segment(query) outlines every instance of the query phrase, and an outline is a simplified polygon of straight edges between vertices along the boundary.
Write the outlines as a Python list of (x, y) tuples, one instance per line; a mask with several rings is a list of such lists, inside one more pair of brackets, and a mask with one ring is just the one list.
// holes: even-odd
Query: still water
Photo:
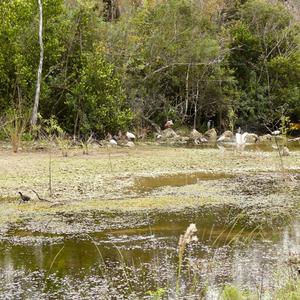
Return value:
[[(233, 284), (244, 289), (249, 289), (261, 295), (267, 290), (272, 291), (288, 277), (296, 275), (299, 263), (292, 260), (300, 255), (300, 228), (299, 201), (296, 200), (294, 212), (270, 220), (269, 215), (260, 210), (253, 210), (253, 205), (208, 205), (198, 209), (185, 209), (179, 212), (169, 211), (157, 211), (133, 213), (86, 212), (75, 215), (71, 214), (59, 215), (55, 216), (73, 229), (67, 232), (57, 233), (42, 229), (36, 230), (20, 225), (13, 225), (9, 231), (0, 234), (0, 299), (158, 299), (154, 295), (160, 295), (162, 299), (219, 299), (222, 287), (227, 284)], [(247, 176), (236, 178), (230, 174), (197, 172), (186, 174), (176, 174), (157, 177), (141, 177), (136, 179), (129, 193), (154, 197), (158, 194), (150, 194), (167, 186), (169, 193), (173, 188), (188, 187), (184, 191), (188, 196), (189, 188), (204, 182), (211, 184), (228, 180), (232, 180), (239, 188), (233, 189), (232, 195), (253, 203), (253, 198), (274, 196), (274, 210), (281, 212), (282, 201), (275, 201), (280, 196), (290, 203), (291, 194), (280, 193), (273, 180), (257, 181), (257, 177), (252, 179), (256, 189), (239, 187), (250, 180)], [(190, 223), (196, 223), (198, 241), (190, 244), (186, 247), (180, 274), (178, 274), (178, 240)], [(300, 198), (299, 189), (295, 188), (293, 192), (293, 199)], [(299, 176), (293, 176), (299, 185)], [(223, 196), (230, 191), (228, 187)], [(105, 226), (109, 223), (115, 226)]]
[[(294, 253), (299, 253), (300, 237), (300, 219), (293, 216), (291, 223), (263, 227), (247, 226), (239, 224), (239, 217), (244, 213), (233, 207), (217, 207), (181, 213), (153, 213), (142, 216), (150, 223), (137, 228), (124, 228), (87, 234), (57, 235), (20, 231), (12, 231), (2, 238), (0, 245), (0, 283), (0, 299), (137, 299), (146, 298), (150, 291), (156, 291), (160, 288), (165, 288), (165, 298), (174, 298), (178, 262), (177, 251), (178, 239), (190, 223), (196, 223), (198, 240), (187, 248), (181, 276), (181, 294), (191, 295), (198, 300), (205, 285), (207, 292), (206, 299), (217, 299), (220, 287), (227, 283), (233, 283), (244, 288), (257, 289), (275, 288), (279, 271), (293, 272), (293, 267), (288, 262), (288, 258)], [(94, 213), (95, 222), (102, 221)]]

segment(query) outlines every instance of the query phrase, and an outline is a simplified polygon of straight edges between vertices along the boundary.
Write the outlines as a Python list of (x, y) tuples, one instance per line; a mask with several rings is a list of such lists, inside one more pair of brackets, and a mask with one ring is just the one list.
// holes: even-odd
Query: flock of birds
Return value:
[[(239, 127), (236, 133), (235, 137), (235, 141), (237, 146), (245, 145), (247, 140), (247, 136), (250, 134), (247, 132), (242, 133), (242, 131), (240, 127)], [(117, 141), (118, 141), (120, 137), (115, 135), (113, 136), (109, 136), (109, 144), (112, 146), (116, 146), (118, 145)], [(125, 135), (127, 141), (132, 141), (136, 140), (136, 136), (132, 133), (127, 131)], [(168, 120), (164, 125), (165, 129), (170, 128), (174, 125), (173, 121), (172, 120)], [(225, 140), (227, 136), (221, 135), (217, 140), (217, 142), (221, 142)], [(276, 131), (271, 132), (273, 136), (279, 135), (280, 131), (278, 130), (274, 130)], [(209, 130), (211, 128), (213, 123), (210, 119), (207, 124)], [(207, 141), (204, 137), (202, 141), (201, 139), (201, 142), (207, 142)]]
[[(249, 133), (245, 132), (243, 134), (240, 127), (239, 127), (236, 133), (235, 138), (236, 145), (239, 146), (246, 144), (246, 139)], [(117, 142), (120, 137), (115, 135), (116, 136), (110, 136), (108, 137), (109, 141), (110, 146), (117, 146), (118, 144)], [(31, 199), (29, 196), (25, 195), (20, 192), (18, 192), (20, 196), (20, 200), (19, 204), (23, 202), (24, 203), (30, 201)], [(125, 135), (127, 141), (132, 141), (136, 140), (136, 136), (132, 133), (127, 131)], [(172, 120), (168, 120), (163, 127), (167, 128), (171, 128), (174, 124)], [(223, 135), (217, 139), (217, 142), (221, 142), (225, 140), (227, 138)], [(271, 131), (272, 135), (276, 136), (280, 134), (280, 130), (277, 130), (272, 132)], [(41, 199), (38, 194), (34, 191), (37, 195), (40, 200), (44, 200), (47, 201), (49, 200)], [(208, 128), (210, 129), (211, 125), (210, 121), (208, 124)]]
[[(237, 146), (246, 144), (247, 136), (250, 134), (247, 132), (241, 133), (241, 128), (239, 127), (235, 136), (235, 141)], [(280, 134), (280, 130), (277, 130), (270, 133), (275, 136), (276, 136)], [(219, 137), (217, 141), (220, 142), (226, 139), (227, 138), (223, 135), (220, 137)]]
[[(109, 139), (109, 144), (112, 146), (117, 146), (117, 141), (119, 138), (118, 136), (114, 136), (110, 138)], [(129, 132), (125, 132), (127, 133), (125, 135), (127, 140), (129, 141), (133, 141), (137, 138), (136, 137), (133, 133)]]
[[(113, 136), (109, 135), (108, 139), (111, 146), (116, 146), (118, 145), (117, 141), (121, 138), (119, 134), (119, 136), (115, 135)], [(135, 134), (132, 133), (127, 131), (125, 135), (127, 141), (131, 141), (131, 142), (136, 140), (136, 138)], [(173, 121), (172, 120), (168, 120), (164, 125), (165, 129), (170, 128), (174, 125)]]

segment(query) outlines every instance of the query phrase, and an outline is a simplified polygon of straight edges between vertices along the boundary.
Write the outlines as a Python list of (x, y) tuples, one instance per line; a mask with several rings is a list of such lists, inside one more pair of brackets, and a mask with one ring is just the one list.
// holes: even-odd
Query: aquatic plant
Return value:
[(190, 224), (185, 233), (183, 234), (185, 235), (180, 235), (178, 246), (178, 270), (177, 274), (176, 291), (177, 296), (179, 291), (180, 285), (180, 279), (182, 264), (184, 253), (186, 248), (189, 243), (198, 241), (198, 239), (196, 235), (197, 229), (195, 224)]
[(235, 287), (231, 285), (227, 285), (229, 286), (225, 286), (222, 292), (221, 297), (222, 300), (246, 300), (246, 297), (244, 296), (242, 291)]
[(147, 291), (146, 294), (152, 297), (150, 298), (153, 300), (158, 300), (163, 299), (163, 297), (166, 291), (164, 288), (159, 288), (155, 291)]

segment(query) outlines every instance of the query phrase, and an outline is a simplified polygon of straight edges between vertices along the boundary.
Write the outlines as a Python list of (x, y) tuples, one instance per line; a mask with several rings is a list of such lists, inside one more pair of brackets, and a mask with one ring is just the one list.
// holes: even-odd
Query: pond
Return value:
[[(53, 234), (12, 229), (1, 238), (0, 249), (2, 254), (0, 258), (0, 292), (7, 299), (123, 299), (146, 299), (150, 292), (163, 288), (167, 298), (175, 297), (177, 277), (178, 257), (177, 252), (179, 236), (184, 233), (190, 223), (196, 223), (198, 241), (189, 245), (185, 252), (183, 267), (180, 276), (182, 295), (191, 295), (192, 299), (200, 299), (198, 297), (205, 287), (207, 299), (217, 299), (220, 289), (224, 284), (233, 283), (244, 288), (255, 289), (270, 289), (276, 285), (276, 277), (281, 270), (297, 271), (287, 263), (291, 253), (299, 253), (300, 237), (300, 216), (289, 217), (277, 224), (258, 224), (247, 225), (247, 213), (236, 206), (208, 206), (197, 210), (186, 210), (182, 212), (154, 212), (132, 217), (144, 220), (139, 226), (110, 229), (97, 232), (70, 234)], [(87, 216), (95, 223), (100, 223), (106, 218), (124, 218), (120, 214), (109, 215), (94, 213)], [(69, 215), (65, 218), (75, 225), (82, 217)]]
[[(131, 185), (124, 188), (124, 200), (115, 200), (122, 206), (127, 196), (140, 201), (152, 199), (157, 201), (166, 196), (184, 200), (193, 198), (196, 203), (200, 198), (215, 197), (225, 200), (186, 207), (181, 203), (179, 210), (166, 208), (142, 209), (140, 211), (98, 210), (90, 208), (76, 212), (67, 210), (63, 212), (49, 210), (46, 220), (38, 209), (33, 217), (28, 213), (27, 218), (7, 225), (8, 230), (0, 230), (0, 298), (7, 299), (159, 299), (158, 294), (163, 299), (211, 299), (218, 299), (224, 286), (230, 284), (262, 294), (266, 291), (273, 291), (291, 276), (297, 276), (299, 264), (300, 242), (299, 187), (300, 175), (299, 168), (293, 166), (289, 171), (292, 181), (288, 183), (282, 180), (282, 173), (253, 168), (246, 172), (231, 172), (228, 167), (226, 172), (209, 170), (205, 171), (188, 171), (180, 170), (159, 174), (142, 172), (136, 176), (132, 175)], [(190, 224), (196, 224), (198, 240), (188, 244), (185, 249), (181, 268), (179, 273), (178, 240)], [(29, 203), (18, 206), (18, 210), (27, 210)], [(240, 163), (250, 161), (251, 157), (245, 157)]]

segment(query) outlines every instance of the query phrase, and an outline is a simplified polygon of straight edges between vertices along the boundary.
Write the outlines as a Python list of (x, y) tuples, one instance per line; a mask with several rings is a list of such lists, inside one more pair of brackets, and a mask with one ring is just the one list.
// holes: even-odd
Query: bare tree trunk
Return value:
[(182, 118), (182, 122), (184, 121), (187, 116), (189, 101), (189, 76), (191, 63), (189, 63), (186, 76), (186, 88), (185, 105), (185, 109), (184, 114)]
[(193, 129), (196, 129), (197, 123), (197, 118), (198, 108), (197, 103), (198, 105), (199, 91), (199, 81), (198, 79), (197, 84), (196, 97), (194, 105), (194, 122)]
[(31, 122), (31, 126), (37, 125), (36, 124), (37, 120), (38, 108), (39, 104), (40, 92), (41, 80), (43, 63), (44, 49), (42, 36), (43, 26), (43, 15), (42, 4), (42, 0), (38, 0), (39, 8), (39, 35), (40, 55), (39, 67), (38, 69), (37, 78), (36, 91), (33, 109), (30, 124)]

